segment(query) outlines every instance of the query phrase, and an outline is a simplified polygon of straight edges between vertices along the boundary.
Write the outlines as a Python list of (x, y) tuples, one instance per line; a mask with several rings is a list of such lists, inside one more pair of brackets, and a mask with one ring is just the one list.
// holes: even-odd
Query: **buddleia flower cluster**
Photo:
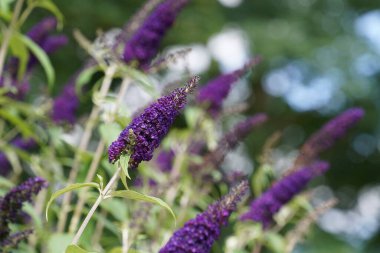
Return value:
[(295, 162), (296, 166), (298, 166), (312, 162), (314, 159), (318, 158), (321, 153), (326, 150), (330, 148), (339, 140), (345, 136), (349, 129), (353, 127), (361, 120), (364, 115), (364, 110), (361, 108), (350, 108), (328, 122), (318, 131), (311, 136), (303, 145), (300, 150), (300, 154)]
[(214, 242), (218, 239), (223, 226), (227, 225), (229, 217), (237, 208), (237, 204), (248, 190), (248, 182), (243, 180), (240, 184), (233, 188), (229, 194), (225, 196), (219, 201), (209, 206), (206, 211), (198, 215), (193, 219), (185, 223), (183, 227), (176, 231), (163, 248), (158, 253), (209, 253)]
[(123, 55), (123, 59), (127, 64), (135, 61), (141, 66), (148, 66), (157, 53), (162, 39), (168, 30), (173, 24), (179, 12), (189, 0), (167, 0), (157, 6), (133, 35), (129, 41), (125, 45)]
[(287, 176), (277, 182), (269, 189), (251, 203), (250, 210), (241, 216), (241, 220), (250, 220), (261, 223), (264, 228), (268, 228), (273, 222), (273, 216), (286, 204), (295, 196), (301, 192), (312, 179), (328, 170), (329, 166), (328, 162), (318, 161)]
[(176, 89), (166, 96), (162, 97), (145, 109), (143, 113), (137, 117), (135, 117), (132, 121), (121, 133), (117, 139), (110, 146), (108, 150), (108, 155), (110, 163), (115, 163), (123, 153), (128, 153), (131, 155), (129, 162), (130, 168), (135, 168), (143, 161), (148, 161), (152, 159), (154, 150), (158, 147), (162, 139), (168, 132), (170, 127), (174, 121), (186, 104), (188, 93), (192, 91), (198, 82), (199, 78), (194, 76), (187, 84), (185, 87)]
[(213, 117), (217, 116), (220, 112), (222, 107), (223, 102), (230, 92), (232, 85), (238, 81), (242, 76), (244, 74), (253, 66), (258, 63), (258, 58), (251, 60), (251, 61), (241, 68), (233, 72), (221, 75), (214, 79), (210, 81), (204, 86), (200, 89), (197, 98), (197, 102), (206, 106), (207, 110)]
[(43, 188), (47, 188), (47, 182), (43, 179), (39, 177), (34, 177), (36, 178), (31, 178), (17, 186), (11, 189), (5, 196), (0, 198), (0, 246), (14, 246), (15, 241), (17, 242), (25, 238), (29, 233), (28, 231), (20, 232), (16, 232), (15, 234), (11, 234), (11, 230), (9, 226), (12, 223), (19, 223), (21, 219), (22, 221), (25, 214), (22, 209), (24, 203), (28, 202), (31, 203), (33, 195), (35, 195)]

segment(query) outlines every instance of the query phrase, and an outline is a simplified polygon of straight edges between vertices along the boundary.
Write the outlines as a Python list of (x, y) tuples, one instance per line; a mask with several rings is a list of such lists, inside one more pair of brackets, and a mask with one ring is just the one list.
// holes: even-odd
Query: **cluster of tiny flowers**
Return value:
[[(22, 150), (27, 151), (31, 151), (37, 148), (39, 146), (38, 145), (34, 139), (30, 138), (26, 139), (19, 137), (18, 137), (13, 140), (12, 140), (10, 144), (15, 147)], [(5, 153), (1, 152), (0, 153), (0, 175), (2, 176), (6, 176), (11, 170), (11, 165)]]
[(186, 105), (188, 93), (195, 87), (199, 79), (198, 77), (193, 77), (184, 88), (179, 88), (175, 90), (168, 95), (161, 98), (144, 110), (142, 114), (132, 120), (131, 124), (124, 129), (119, 136), (118, 139), (111, 144), (108, 151), (110, 163), (115, 163), (123, 153), (129, 152), (131, 155), (129, 162), (129, 166), (132, 168), (136, 168), (141, 161), (148, 161), (152, 159), (154, 150), (158, 147), (162, 139), (168, 132), (170, 127), (180, 112), (182, 108)]
[(218, 239), (222, 227), (226, 225), (232, 212), (236, 210), (236, 206), (248, 189), (248, 181), (244, 181), (232, 189), (231, 192), (219, 201), (209, 206), (206, 211), (198, 215), (194, 219), (190, 220), (180, 229), (176, 231), (164, 247), (158, 253), (206, 253), (210, 252), (212, 245)]
[(0, 198), (0, 240), (1, 242), (7, 239), (10, 233), (9, 223), (16, 223), (21, 220), (23, 220), (24, 212), (22, 211), (22, 207), (24, 202), (31, 202), (33, 195), (38, 193), (42, 188), (47, 187), (47, 182), (43, 179), (39, 177), (34, 177), (36, 178), (31, 178), (19, 185), (11, 189), (4, 197)]
[(80, 102), (75, 89), (75, 80), (70, 80), (65, 86), (61, 94), (54, 99), (52, 108), (52, 112), (51, 116), (53, 121), (56, 123), (67, 123), (74, 124), (76, 120), (76, 112), (79, 107)]
[(252, 220), (261, 223), (264, 228), (268, 228), (273, 222), (273, 216), (279, 211), (282, 206), (286, 204), (295, 196), (303, 190), (312, 179), (328, 170), (329, 166), (328, 162), (318, 161), (310, 165), (292, 173), (274, 184), (272, 187), (251, 203), (250, 210), (241, 216), (241, 220)]
[(171, 149), (169, 150), (164, 150), (160, 152), (157, 156), (156, 160), (155, 160), (158, 167), (162, 172), (170, 172), (172, 168), (173, 162), (175, 155), (174, 151)]
[(125, 45), (123, 56), (123, 60), (128, 63), (135, 61), (141, 66), (145, 66), (149, 65), (151, 61), (158, 51), (160, 43), (167, 30), (172, 26), (178, 13), (189, 0), (166, 0), (155, 8), (152, 12), (146, 19), (139, 29), (135, 32), (131, 39)]
[(210, 153), (205, 157), (206, 162), (210, 163), (216, 166), (220, 164), (224, 159), (228, 151), (236, 147), (239, 142), (248, 136), (254, 128), (262, 124), (268, 119), (267, 115), (263, 113), (259, 113), (247, 119), (236, 124), (232, 130), (225, 134), (223, 138), (220, 140), (218, 145), (216, 149)]
[(364, 110), (360, 108), (350, 108), (336, 117), (331, 120), (327, 123), (317, 132), (312, 135), (305, 143), (302, 147), (300, 153), (301, 154), (297, 160), (296, 164), (302, 164), (301, 160), (304, 161), (309, 162), (313, 160), (318, 157), (320, 153), (330, 148), (340, 139), (346, 135), (347, 131), (355, 125), (364, 115)]
[(207, 110), (212, 116), (216, 116), (220, 113), (224, 99), (228, 96), (232, 86), (252, 65), (256, 64), (256, 60), (252, 60), (251, 62), (246, 65), (242, 68), (230, 73), (222, 75), (208, 82), (204, 87), (200, 88), (197, 98), (198, 102), (206, 104)]

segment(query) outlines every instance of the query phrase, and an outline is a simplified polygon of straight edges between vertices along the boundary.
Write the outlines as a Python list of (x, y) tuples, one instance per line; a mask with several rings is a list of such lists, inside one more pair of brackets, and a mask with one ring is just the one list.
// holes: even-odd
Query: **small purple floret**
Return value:
[(232, 189), (231, 192), (219, 201), (209, 206), (205, 212), (197, 215), (194, 219), (190, 220), (180, 229), (176, 231), (164, 247), (158, 253), (209, 253), (213, 244), (219, 237), (221, 229), (223, 226), (227, 225), (229, 217), (236, 209), (237, 204), (248, 189), (248, 181), (244, 181)]
[(308, 166), (296, 171), (277, 182), (269, 189), (251, 203), (250, 210), (241, 216), (241, 220), (252, 220), (256, 222), (262, 223), (264, 228), (268, 228), (273, 222), (273, 216), (286, 204), (295, 196), (301, 192), (311, 180), (328, 170), (329, 166), (328, 162), (318, 161)]

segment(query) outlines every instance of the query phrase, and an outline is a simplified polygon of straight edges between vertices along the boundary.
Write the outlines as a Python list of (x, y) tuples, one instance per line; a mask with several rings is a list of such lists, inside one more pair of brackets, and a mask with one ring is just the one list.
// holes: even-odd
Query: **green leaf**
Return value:
[(6, 21), (10, 21), (12, 17), (11, 7), (12, 2), (14, 2), (14, 0), (1, 0), (0, 3), (0, 17), (6, 20)]
[(141, 84), (142, 88), (148, 92), (150, 94), (155, 97), (157, 97), (158, 96), (155, 85), (154, 85), (146, 74), (133, 68), (126, 66), (121, 66), (122, 70), (130, 77), (138, 82), (138, 84)]
[(36, 139), (38, 139), (30, 127), (30, 125), (22, 119), (13, 113), (12, 114), (12, 110), (9, 108), (4, 108), (0, 109), (0, 117), (6, 120), (11, 123), (21, 132), (23, 136), (28, 137), (32, 137)]
[(76, 245), (72, 245), (74, 244), (70, 245), (69, 245), (66, 250), (65, 253), (96, 253), (94, 252), (87, 251), (83, 249)]
[(124, 172), (123, 168), (120, 173), (120, 178), (126, 190), (129, 190), (129, 188), (126, 180), (127, 176)]
[(35, 5), (37, 7), (43, 8), (51, 12), (57, 18), (58, 24), (58, 29), (62, 29), (64, 17), (62, 13), (56, 5), (50, 0), (40, 0), (42, 1), (38, 1)]
[(40, 48), (36, 43), (26, 36), (20, 34), (20, 37), (22, 41), (30, 50), (39, 61), (44, 70), (47, 77), (48, 85), (50, 90), (51, 90), (54, 83), (55, 78), (55, 74), (54, 69), (50, 61), (50, 60), (45, 51)]
[(60, 233), (62, 234), (52, 234), (52, 236), (50, 236), (48, 241), (47, 244), (47, 248), (48, 248), (47, 252), (52, 253), (60, 253), (64, 252), (67, 247), (71, 242), (73, 238), (73, 235), (65, 233)]
[(285, 252), (286, 245), (285, 240), (283, 237), (276, 233), (272, 232), (267, 232), (265, 235), (266, 243), (268, 247), (269, 248), (273, 251), (277, 253), (281, 253)]
[(18, 33), (14, 33), (10, 40), (10, 41), (9, 45), (13, 55), (18, 58), (19, 62), (18, 70), (17, 74), (18, 80), (21, 80), (26, 72), (27, 64), (29, 60), (29, 53), (27, 49), (27, 47), (22, 38), (22, 35)]
[(101, 70), (100, 66), (96, 65), (87, 68), (80, 73), (76, 80), (76, 84), (75, 89), (76, 87), (76, 93), (79, 94), (81, 93), (81, 90), (84, 85), (89, 82), (94, 73)]
[(53, 193), (47, 204), (46, 209), (46, 220), (48, 220), (48, 211), (51, 204), (56, 198), (68, 192), (73, 190), (82, 188), (87, 187), (91, 187), (99, 189), (99, 184), (95, 183), (75, 183), (77, 184), (73, 184), (66, 187)]
[(130, 175), (129, 174), (128, 167), (129, 167), (128, 163), (130, 158), (130, 155), (122, 155), (119, 159), (119, 165), (120, 165), (125, 176), (129, 179), (131, 179)]
[(101, 136), (104, 141), (105, 139), (106, 144), (109, 145), (114, 141), (116, 140), (122, 130), (122, 129), (119, 124), (115, 123), (110, 123), (108, 124), (101, 124), (99, 127), (99, 131)]
[(128, 199), (143, 201), (152, 203), (157, 204), (169, 211), (169, 212), (172, 216), (176, 224), (176, 218), (174, 213), (170, 207), (169, 205), (159, 198), (147, 195), (131, 190), (121, 190), (119, 191), (115, 191), (110, 194), (113, 197), (120, 197)]

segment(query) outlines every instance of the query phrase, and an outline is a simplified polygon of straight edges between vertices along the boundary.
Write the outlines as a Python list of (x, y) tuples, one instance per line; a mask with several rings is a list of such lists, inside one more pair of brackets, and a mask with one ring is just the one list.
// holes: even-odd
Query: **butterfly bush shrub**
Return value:
[[(162, 41), (172, 26), (181, 23), (181, 13), (194, 3), (190, 0), (148, 0), (122, 28), (99, 34), (96, 38), (86, 38), (78, 29), (74, 33), (77, 41), (89, 55), (80, 68), (67, 81), (54, 79), (54, 63), (48, 59), (50, 55), (69, 42), (58, 28), (72, 20), (63, 21), (64, 15), (52, 1), (17, 1), (5, 1), (9, 18), (4, 19), (6, 27), (1, 36), (0, 57), (0, 139), (0, 252), (123, 252), (198, 253), (219, 252), (292, 252), (294, 245), (303, 235), (288, 237), (289, 232), (297, 231), (297, 225), (310, 218), (316, 212), (321, 213), (332, 205), (316, 206), (311, 205), (312, 188), (307, 188), (313, 180), (334, 169), (328, 162), (322, 161), (320, 156), (348, 133), (364, 117), (364, 110), (357, 107), (346, 110), (325, 124), (299, 148), (299, 155), (286, 171), (275, 174), (271, 161), (260, 160), (268, 171), (264, 172), (260, 168), (251, 173), (241, 173), (245, 168), (225, 168), (226, 157), (248, 139), (257, 143), (267, 126), (274, 124), (270, 113), (253, 113), (241, 110), (228, 114), (224, 103), (239, 80), (250, 79), (259, 62), (257, 55), (234, 71), (209, 78), (196, 76), (189, 73), (176, 76), (175, 81), (163, 89), (169, 69), (162, 68), (187, 55), (181, 51), (168, 56), (162, 53)], [(24, 31), (24, 24), (36, 8), (45, 8), (53, 14), (43, 19), (28, 31)], [(129, 95), (136, 90), (149, 94), (149, 101), (133, 109), (127, 106)], [(38, 69), (45, 70), (46, 80), (31, 78)], [(263, 147), (264, 156), (270, 157), (274, 148), (273, 143)], [(286, 209), (293, 214), (280, 218), (281, 211)], [(56, 83), (63, 84), (63, 88), (51, 89)], [(273, 236), (279, 244), (273, 246)], [(228, 127), (232, 121), (237, 123), (232, 127)], [(38, 95), (28, 92), (38, 90)], [(266, 177), (266, 182), (257, 180)], [(158, 62), (161, 69), (157, 71)]]

